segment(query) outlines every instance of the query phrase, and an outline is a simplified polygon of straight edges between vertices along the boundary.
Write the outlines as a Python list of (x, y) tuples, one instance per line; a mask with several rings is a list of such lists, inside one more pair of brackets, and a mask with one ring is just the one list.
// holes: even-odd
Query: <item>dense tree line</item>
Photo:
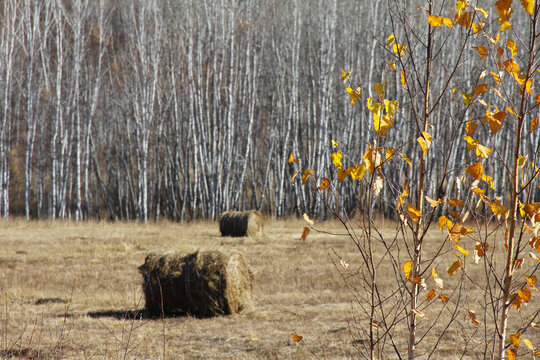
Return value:
[[(392, 98), (405, 99), (398, 74), (389, 70), (387, 61), (393, 58), (384, 43), (392, 28), (386, 2), (342, 0), (283, 1), (239, 0), (146, 0), (122, 1), (100, 0), (5, 0), (0, 3), (0, 90), (3, 94), (0, 104), (0, 215), (23, 215), (27, 217), (87, 219), (96, 218), (147, 220), (161, 218), (181, 220), (217, 217), (223, 210), (255, 208), (277, 217), (305, 212), (328, 216), (320, 198), (309, 187), (291, 186), (292, 167), (287, 161), (290, 152), (300, 159), (299, 166), (336, 179), (330, 166), (331, 140), (339, 141), (352, 166), (361, 156), (372, 135), (369, 112), (364, 106), (351, 106), (340, 77), (340, 69), (353, 70), (351, 80), (370, 94), (374, 82), (385, 82)], [(445, 140), (463, 130), (451, 124), (463, 107), (445, 99), (432, 140), (436, 149), (429, 156), (453, 152), (450, 169), (464, 165), (470, 155), (464, 146), (447, 149)], [(475, 54), (471, 42), (469, 54), (449, 53), (442, 57), (452, 63), (463, 57), (454, 86), (470, 91), (476, 81), (465, 59)], [(414, 129), (396, 122), (401, 127), (392, 140), (401, 144), (400, 151), (416, 161)], [(443, 62), (432, 65), (438, 70), (433, 92), (443, 88), (448, 69)], [(534, 160), (540, 141), (537, 131), (531, 134), (527, 153)], [(403, 161), (394, 173), (385, 176), (416, 178)], [(405, 10), (411, 21), (426, 21), (415, 4)], [(356, 193), (362, 184), (346, 181), (340, 191), (344, 195)], [(512, 143), (512, 124), (503, 126), (501, 140)], [(401, 104), (399, 118), (411, 117), (412, 104)], [(355, 207), (355, 196), (343, 196), (345, 210)], [(398, 194), (385, 187), (382, 198), (392, 201)], [(441, 177), (442, 167), (429, 169), (428, 178)], [(457, 171), (447, 181), (448, 190), (456, 185)], [(503, 195), (506, 178), (494, 179)], [(404, 7), (408, 2), (396, 1), (396, 6)], [(482, 116), (469, 107), (472, 116)], [(444, 41), (455, 41), (450, 34)]]

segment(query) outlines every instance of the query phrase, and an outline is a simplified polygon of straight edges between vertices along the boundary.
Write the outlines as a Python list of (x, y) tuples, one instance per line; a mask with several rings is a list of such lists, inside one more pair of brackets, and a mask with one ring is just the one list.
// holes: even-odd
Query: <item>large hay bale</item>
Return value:
[(242, 254), (236, 253), (225, 255), (218, 251), (200, 251), (189, 254), (183, 253), (148, 254), (144, 263), (139, 269), (143, 277), (143, 288), (148, 312), (153, 315), (167, 315), (190, 314), (203, 317), (235, 313), (252, 308), (251, 292), (253, 275), (248, 268)]
[(236, 237), (249, 236), (254, 236), (262, 234), (263, 228), (263, 222), (261, 212), (254, 210), (250, 211), (230, 211), (222, 213), (219, 220), (220, 224), (220, 231), (222, 236), (232, 236)]

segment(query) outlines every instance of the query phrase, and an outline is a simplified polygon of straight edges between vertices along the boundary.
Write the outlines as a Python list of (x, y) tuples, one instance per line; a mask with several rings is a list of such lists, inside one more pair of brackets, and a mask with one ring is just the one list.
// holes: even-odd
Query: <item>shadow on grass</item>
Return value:
[[(111, 310), (91, 312), (87, 313), (87, 316), (94, 318), (112, 317), (118, 320), (143, 320), (147, 319), (154, 320), (159, 320), (164, 318), (180, 318), (184, 317), (205, 318), (210, 318), (214, 316), (202, 316), (194, 314), (183, 312), (175, 312), (171, 314), (165, 314), (164, 316), (161, 314), (154, 314), (149, 312), (145, 309), (140, 309), (138, 310)], [(69, 317), (73, 315), (68, 314)]]
[(88, 317), (95, 318), (110, 317), (114, 318), (118, 320), (131, 320), (136, 319), (134, 320), (153, 319), (159, 319), (159, 316), (154, 316), (144, 309), (138, 310), (111, 310), (91, 312), (87, 313)]
[(32, 349), (24, 348), (22, 349), (16, 349), (0, 350), (0, 358), (5, 359), (39, 359), (41, 354), (37, 351)]

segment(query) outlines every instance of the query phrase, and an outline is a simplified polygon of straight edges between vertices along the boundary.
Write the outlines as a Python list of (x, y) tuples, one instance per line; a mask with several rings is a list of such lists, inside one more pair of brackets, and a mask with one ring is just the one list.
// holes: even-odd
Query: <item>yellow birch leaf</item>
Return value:
[(402, 193), (399, 196), (396, 203), (396, 206), (398, 210), (402, 207), (404, 203), (404, 199), (408, 197), (409, 195), (409, 191), (407, 182), (406, 184), (405, 182)]
[(379, 167), (381, 163), (381, 156), (379, 152), (370, 147), (366, 151), (363, 156), (363, 160), (367, 167), (370, 173), (374, 173), (375, 169)]
[(395, 38), (394, 34), (391, 34), (387, 39), (387, 47), (388, 47), (394, 43), (395, 39)]
[(414, 284), (415, 283), (424, 289), (428, 287), (427, 286), (424, 279), (421, 277), (415, 277), (413, 280)]
[(481, 30), (483, 30), (485, 23), (485, 21), (482, 21), (478, 24), (472, 23), (472, 27), (474, 34), (478, 34)]
[(418, 210), (411, 204), (409, 204), (408, 207), (408, 213), (410, 217), (414, 222), (418, 222), (421, 217), (423, 217), (423, 215), (420, 210)]
[(445, 305), (449, 300), (449, 296), (445, 294), (441, 294), (440, 296), (439, 294), (439, 297)]
[(481, 257), (485, 256), (485, 252), (486, 252), (489, 246), (489, 245), (487, 242), (483, 244), (479, 243), (481, 242), (476, 242), (475, 250), (479, 257)]
[(360, 100), (361, 90), (361, 88), (356, 88), (358, 89), (354, 90), (350, 87), (347, 86), (346, 89), (350, 96), (351, 105), (354, 105), (355, 101), (356, 101)]
[(540, 94), (538, 94), (535, 96), (535, 100), (538, 105), (540, 105)]
[(508, 112), (516, 117), (520, 118), (519, 117), (519, 116), (511, 107), (507, 106), (506, 108), (507, 112)]
[(299, 160), (294, 158), (293, 153), (291, 153), (288, 160), (289, 163), (298, 163), (299, 161)]
[(485, 9), (481, 8), (475, 6), (475, 8), (474, 6), (475, 11), (479, 12), (485, 17), (483, 18), (487, 18), (489, 15), (489, 11), (483, 10)]
[(467, 4), (468, 2), (464, 0), (458, 0), (456, 3), (456, 12), (458, 17), (461, 13), (461, 11), (467, 7)]
[(466, 170), (471, 176), (477, 180), (478, 180), (482, 177), (483, 173), (483, 170), (481, 162), (478, 162), (472, 165), (468, 166), (467, 166)]
[(302, 185), (306, 185), (305, 184), (310, 175), (313, 174), (312, 170), (310, 169), (306, 169), (303, 174), (302, 177)]
[(335, 141), (336, 140), (331, 140), (332, 145), (335, 149), (336, 148), (339, 146), (339, 142)]
[(436, 273), (434, 268), (432, 268), (432, 272), (431, 270), (432, 276), (437, 287), (443, 289), (444, 283), (442, 279), (438, 277), (437, 273)]
[(525, 90), (527, 93), (532, 95), (533, 93), (531, 87), (532, 89), (533, 80), (534, 79), (530, 78), (526, 81), (525, 88)]
[(434, 27), (438, 27), (442, 25), (443, 23), (443, 16), (429, 15), (427, 19), (430, 26)]
[(472, 192), (478, 195), (480, 195), (484, 194), (486, 190), (484, 189), (476, 188), (472, 188)]
[(531, 290), (527, 288), (523, 288), (525, 289), (518, 289), (518, 295), (521, 299), (523, 302), (528, 303), (532, 297)]
[(501, 28), (500, 26), (499, 32), (502, 33), (506, 31), (512, 27), (512, 24), (508, 21), (504, 21), (506, 22), (502, 23)]
[(391, 61), (388, 61), (387, 63), (391, 70), (394, 71), (396, 70), (396, 66), (395, 62)]
[(488, 35), (486, 35), (487, 39), (494, 45), (495, 45), (499, 42), (500, 38), (500, 32), (497, 32), (497, 35), (493, 38)]
[(386, 160), (389, 161), (391, 160), (394, 155), (396, 151), (395, 148), (389, 147), (385, 147), (385, 152)]
[(395, 114), (399, 106), (399, 102), (396, 100), (391, 100), (391, 101), (384, 99), (384, 105), (386, 112), (388, 116), (393, 117)]
[(509, 336), (509, 340), (512, 346), (516, 348), (516, 349), (519, 348), (520, 342), (521, 333), (517, 332), (519, 333), (514, 334)]
[(400, 77), (401, 83), (404, 89), (407, 90), (406, 79), (406, 75), (404, 70), (401, 70)]
[(422, 136), (417, 139), (421, 147), (424, 154), (427, 154), (427, 152), (431, 144), (432, 139), (431, 135), (427, 132), (422, 132)]
[(386, 85), (386, 83), (375, 83), (374, 85), (374, 89), (378, 96), (381, 101), (384, 99), (384, 93)]
[(468, 11), (464, 11), (457, 15), (454, 19), (456, 23), (467, 28), (468, 28), (471, 26), (472, 22), (472, 12)]
[(303, 216), (304, 219), (308, 224), (313, 225), (314, 225), (314, 221), (310, 219), (307, 213), (304, 213)]
[(461, 253), (466, 256), (469, 256), (470, 255), (469, 251), (462, 247), (456, 244), (454, 244), (454, 246), (456, 249), (457, 250)]
[(475, 87), (474, 95), (480, 95), (487, 91), (489, 89), (489, 85), (487, 84), (481, 84)]
[(526, 12), (530, 15), (532, 15), (534, 10), (535, 4), (535, 0), (521, 0), (521, 3)]
[(483, 118), (483, 122), (484, 121), (488, 120), (490, 129), (495, 136), (502, 125), (502, 121), (504, 120), (506, 116), (506, 112), (502, 111), (498, 111), (497, 113), (493, 114), (488, 110), (486, 112), (486, 116)]
[[(522, 89), (525, 87), (526, 79), (527, 81), (527, 76), (524, 74), (512, 74), (513, 77), (515, 81), (519, 84)], [(531, 80), (530, 78), (529, 80)], [(532, 84), (531, 85), (532, 87)]]
[(411, 279), (412, 273), (412, 267), (414, 263), (412, 263), (414, 262), (410, 260), (406, 262), (405, 263), (402, 269), (407, 279)]
[(303, 337), (303, 336), (298, 335), (293, 332), (290, 333), (292, 334), (290, 334), (292, 338), (292, 339), (294, 342), (298, 342), (302, 341)]
[(478, 326), (481, 324), (476, 318), (476, 316), (475, 311), (471, 310), (469, 310), (469, 317), (470, 317), (473, 324), (473, 325)]
[(517, 296), (519, 295), (515, 293), (511, 295), (512, 301), (512, 305), (518, 310), (519, 310), (523, 302), (521, 298), (521, 297)]
[(446, 216), (442, 215), (444, 216), (439, 217), (438, 222), (438, 226), (443, 230), (445, 226), (446, 227), (449, 220), (448, 220)]
[(501, 99), (505, 102), (507, 102), (506, 98), (496, 89), (492, 87), (491, 90)]
[(434, 200), (430, 198), (427, 196), (425, 196), (425, 199), (429, 202), (430, 206), (435, 208), (436, 207), (444, 202), (444, 200), (442, 199)]
[(291, 177), (291, 185), (294, 186), (294, 182), (295, 178), (298, 174), (298, 171), (295, 171)]
[(516, 44), (513, 40), (509, 39), (507, 39), (506, 43), (507, 47), (511, 52), (511, 56), (512, 58), (517, 54), (518, 48)]
[(442, 279), (440, 278), (435, 278), (434, 281), (437, 286), (442, 289), (443, 289), (443, 283), (444, 283)]
[(462, 91), (461, 94), (464, 100), (465, 105), (468, 106), (471, 104), (473, 98), (474, 92), (468, 93), (467, 93), (464, 91)]
[(500, 74), (494, 73), (495, 72), (490, 72), (490, 73), (492, 76), (494, 80), (497, 84), (501, 82), (501, 79)]
[(408, 157), (407, 157), (401, 153), (398, 154), (406, 161), (410, 168), (411, 166), (412, 168), (411, 161)]
[(363, 176), (367, 168), (366, 167), (364, 164), (358, 164), (354, 167), (351, 167), (347, 169), (350, 173), (351, 177), (354, 181), (362, 179)]
[(337, 172), (338, 178), (338, 182), (340, 182), (341, 183), (349, 174), (350, 176), (350, 171), (347, 169), (342, 168), (338, 168)]
[[(487, 74), (487, 70), (483, 70), (480, 75), (479, 78), (481, 80), (483, 80)], [(483, 105), (486, 106), (488, 105)]]
[(471, 137), (471, 136), (475, 131), (478, 127), (478, 125), (471, 120), (468, 120), (466, 123), (465, 129), (467, 134), (467, 136)]
[(408, 46), (406, 43), (400, 44), (395, 43), (391, 46), (393, 46), (393, 52), (399, 56), (399, 57), (403, 57), (406, 54)]
[(539, 124), (539, 118), (535, 118), (533, 119), (532, 119), (530, 127), (530, 133), (532, 133)]
[(527, 339), (523, 339), (522, 342), (526, 345), (529, 350), (534, 351), (534, 347), (531, 341)]
[(302, 242), (306, 242), (307, 237), (310, 232), (310, 229), (308, 227), (304, 227), (303, 232), (301, 236), (301, 239), (304, 241)]
[(506, 210), (504, 206), (500, 204), (499, 199), (491, 204), (491, 208), (494, 215), (497, 216), (504, 214)]
[(450, 19), (449, 18), (443, 17), (443, 24), (448, 27), (450, 28), (454, 28), (454, 25), (453, 27), (454, 22)]
[(503, 62), (503, 65), (509, 74), (513, 74), (514, 76), (518, 74), (519, 74), (520, 68), (518, 64), (511, 58)]
[(381, 329), (382, 327), (379, 322), (375, 321), (377, 320), (372, 319), (371, 324), (372, 329), (376, 330), (377, 329)]
[(350, 76), (352, 72), (353, 71), (346, 72), (342, 69), (341, 71), (342, 81), (344, 83), (349, 80)]
[(477, 50), (478, 54), (481, 59), (485, 58), (488, 54), (488, 51), (486, 47), (482, 46), (475, 46), (474, 49)]
[(412, 309), (412, 312), (416, 314), (419, 317), (424, 318), (425, 316), (426, 315), (422, 312), (418, 310), (414, 309)]
[(436, 294), (435, 290), (433, 289), (431, 289), (426, 296), (426, 301), (430, 302), (431, 301), (435, 298)]
[(481, 179), (483, 181), (487, 184), (488, 184), (491, 189), (495, 189), (495, 184), (493, 178), (489, 176), (484, 174)]
[(537, 280), (536, 276), (534, 275), (530, 276), (525, 275), (526, 280), (528, 285), (532, 290), (536, 290), (535, 286), (534, 286)]
[(525, 165), (528, 159), (528, 155), (526, 156), (520, 156), (518, 157), (518, 161), (517, 163), (518, 167), (523, 168)]
[(336, 167), (338, 168), (342, 168), (343, 166), (342, 162), (341, 161), (343, 155), (342, 155), (341, 151), (330, 154), (332, 155), (330, 157)]
[(447, 273), (452, 277), (457, 271), (457, 270), (463, 266), (463, 264), (460, 260), (457, 260), (448, 268)]
[(381, 176), (377, 176), (377, 177), (374, 182), (373, 180), (372, 187), (372, 189), (376, 197), (378, 196), (384, 185), (384, 180)]
[(515, 349), (510, 348), (506, 350), (506, 355), (508, 359), (509, 360), (516, 360), (517, 355), (517, 351)]
[(388, 130), (393, 127), (393, 124), (395, 120), (391, 117), (387, 115), (382, 116), (384, 117), (374, 116), (374, 128), (380, 137), (385, 137)]
[[(534, 204), (521, 204), (521, 201), (519, 206), (520, 210), (520, 213), (523, 218), (528, 217), (532, 219), (535, 215), (536, 208)], [(520, 159), (523, 158), (527, 159), (529, 157), (527, 156), (523, 157), (520, 157)], [(523, 167), (519, 164), (518, 162), (518, 166)]]
[(469, 152), (476, 148), (479, 143), (479, 141), (475, 139), (470, 136), (464, 136), (463, 139), (466, 140), (467, 144), (467, 149)]
[(463, 207), (463, 200), (457, 199), (450, 199), (449, 197), (448, 201), (450, 206), (458, 206)]
[(482, 247), (480, 242), (476, 242), (476, 244), (474, 252), (474, 261), (477, 265), (479, 262), (480, 258), (484, 255)]
[(477, 144), (476, 147), (476, 155), (482, 158), (488, 158), (491, 153), (493, 150), (493, 148), (489, 148), (480, 144)]
[(420, 137), (418, 138), (417, 139), (418, 143), (419, 143), (424, 154), (427, 154), (428, 148), (424, 139), (425, 138)]
[(319, 190), (323, 190), (327, 188), (329, 186), (330, 182), (328, 178), (322, 178), (321, 181), (320, 185), (316, 188)]

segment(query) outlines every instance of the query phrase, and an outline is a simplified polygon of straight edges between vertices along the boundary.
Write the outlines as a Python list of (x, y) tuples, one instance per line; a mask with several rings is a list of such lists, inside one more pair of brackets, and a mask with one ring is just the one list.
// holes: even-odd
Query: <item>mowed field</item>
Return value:
[[(369, 322), (344, 283), (330, 256), (335, 250), (350, 264), (350, 269), (362, 269), (362, 261), (360, 255), (340, 224), (332, 222), (321, 224), (319, 228), (337, 235), (312, 231), (305, 243), (299, 238), (305, 223), (299, 220), (273, 221), (266, 219), (263, 236), (252, 238), (220, 237), (218, 223), (204, 222), (181, 224), (167, 222), (146, 224), (120, 223), (25, 222), (17, 219), (0, 223), (0, 326), (1, 358), (60, 359), (299, 359), (304, 358), (343, 359), (358, 358), (358, 347), (363, 344), (362, 329), (367, 330)], [(254, 311), (212, 318), (199, 318), (188, 316), (160, 319), (145, 317), (141, 275), (137, 271), (148, 253), (187, 249), (242, 251), (254, 276)], [(447, 332), (437, 351), (448, 359), (456, 355), (455, 343), (465, 331), (457, 326)], [(390, 272), (381, 275), (381, 286), (393, 286), (390, 280)], [(292, 330), (305, 337), (301, 343), (293, 342), (290, 335)], [(429, 237), (441, 239), (441, 231), (434, 230)], [(393, 224), (387, 223), (390, 233)]]

